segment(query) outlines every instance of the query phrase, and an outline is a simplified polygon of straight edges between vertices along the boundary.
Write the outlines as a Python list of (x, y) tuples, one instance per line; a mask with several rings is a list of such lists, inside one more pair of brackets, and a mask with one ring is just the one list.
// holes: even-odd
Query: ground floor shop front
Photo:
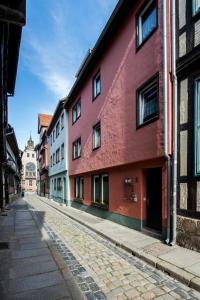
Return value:
[(62, 203), (69, 204), (69, 182), (67, 172), (63, 172), (52, 176), (50, 176), (50, 198), (57, 202)]
[(165, 236), (167, 223), (167, 175), (166, 164), (163, 159), (140, 163), (101, 170), (90, 173), (79, 174), (75, 176), (70, 176), (71, 204), (72, 206), (96, 215), (116, 222), (129, 227), (140, 230), (149, 229), (156, 233), (158, 232)]

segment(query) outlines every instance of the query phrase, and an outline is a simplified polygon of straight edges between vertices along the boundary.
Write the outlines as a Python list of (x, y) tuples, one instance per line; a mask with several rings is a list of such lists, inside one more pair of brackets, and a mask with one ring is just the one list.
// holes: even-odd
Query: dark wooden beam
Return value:
[(26, 22), (25, 17), (25, 15), (21, 12), (15, 9), (12, 9), (4, 5), (0, 5), (0, 21), (5, 22), (16, 25), (20, 26), (24, 26)]

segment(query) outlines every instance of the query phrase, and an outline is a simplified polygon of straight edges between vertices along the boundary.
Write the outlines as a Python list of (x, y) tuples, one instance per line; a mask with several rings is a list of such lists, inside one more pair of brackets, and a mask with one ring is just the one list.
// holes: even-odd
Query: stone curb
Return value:
[(65, 261), (64, 260), (60, 254), (59, 254), (51, 241), (45, 229), (38, 218), (31, 210), (30, 206), (28, 205), (30, 209), (31, 214), (42, 236), (47, 244), (49, 250), (54, 260), (57, 265), (60, 272), (71, 295), (74, 300), (85, 300), (85, 298), (82, 293), (71, 272), (66, 265)]
[(133, 249), (127, 246), (123, 243), (119, 243), (119, 241), (111, 237), (92, 227), (92, 226), (81, 220), (60, 209), (59, 206), (57, 207), (53, 204), (47, 203), (40, 198), (41, 201), (48, 205), (52, 207), (61, 213), (65, 215), (71, 219), (77, 222), (103, 237), (113, 243), (117, 246), (121, 248), (135, 256), (146, 262), (159, 270), (161, 270), (175, 279), (200, 292), (200, 277), (195, 276), (195, 275), (180, 268), (176, 267), (176, 266), (161, 259), (150, 254), (145, 253), (143, 250), (139, 249)]

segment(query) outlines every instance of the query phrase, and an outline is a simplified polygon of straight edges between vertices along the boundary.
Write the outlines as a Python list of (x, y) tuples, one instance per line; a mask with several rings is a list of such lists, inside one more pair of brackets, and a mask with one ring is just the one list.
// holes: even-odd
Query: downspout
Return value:
[(176, 9), (175, 0), (172, 0), (172, 69), (173, 91), (173, 205), (172, 218), (173, 222), (172, 229), (172, 236), (171, 245), (174, 245), (176, 242), (176, 233), (177, 211), (177, 85), (176, 64)]
[(171, 162), (170, 157), (168, 154), (168, 70), (167, 49), (167, 19), (166, 17), (167, 15), (166, 0), (162, 0), (162, 24), (163, 46), (163, 91), (164, 113), (164, 156), (166, 160), (167, 170), (167, 230), (166, 239), (165, 241), (168, 245), (170, 242), (170, 216), (170, 190), (171, 166)]

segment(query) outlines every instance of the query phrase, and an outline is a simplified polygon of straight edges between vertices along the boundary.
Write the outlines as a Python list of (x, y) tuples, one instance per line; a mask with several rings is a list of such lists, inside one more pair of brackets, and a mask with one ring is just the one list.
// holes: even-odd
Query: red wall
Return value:
[[(118, 32), (102, 58), (94, 68), (93, 72), (90, 77), (85, 83), (75, 101), (81, 96), (81, 116), (77, 122), (72, 126), (72, 108), (69, 109), (69, 175), (73, 175), (98, 170), (104, 168), (157, 158), (163, 156), (163, 110), (162, 87), (162, 38), (161, 1), (158, 1), (159, 5), (158, 21), (159, 25), (156, 31), (140, 49), (136, 53), (136, 41), (135, 14), (143, 1), (137, 1), (140, 3), (133, 10)], [(160, 119), (137, 130), (136, 129), (136, 89), (159, 71), (159, 99)], [(92, 127), (96, 124), (98, 120), (101, 120), (101, 148), (92, 152)], [(101, 73), (101, 95), (92, 103), (92, 78), (100, 67)], [(72, 161), (72, 142), (81, 136), (82, 150), (80, 159)], [(117, 209), (120, 210), (120, 204)]]

